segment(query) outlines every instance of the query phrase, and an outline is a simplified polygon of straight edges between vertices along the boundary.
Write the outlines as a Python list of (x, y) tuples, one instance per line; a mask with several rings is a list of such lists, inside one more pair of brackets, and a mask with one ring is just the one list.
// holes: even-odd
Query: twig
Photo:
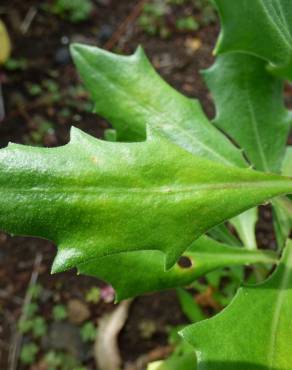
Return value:
[(135, 363), (133, 363), (126, 365), (125, 370), (142, 370), (146, 368), (147, 364), (149, 364), (149, 363), (167, 358), (174, 350), (174, 349), (173, 345), (168, 345), (164, 347), (159, 347), (151, 351), (150, 352), (139, 357)]
[[(22, 309), (22, 313), (20, 319), (22, 321), (26, 320), (27, 311), (26, 308), (31, 302), (33, 292), (31, 288), (36, 284), (38, 278), (39, 272), (39, 268), (41, 264), (42, 258), (42, 254), (38, 253), (35, 259), (33, 269), (26, 294), (23, 304)], [(18, 362), (19, 355), (22, 339), (22, 334), (17, 330), (16, 323), (15, 325), (15, 333), (10, 348), (8, 362), (8, 370), (16, 370)]]
[(104, 46), (104, 49), (108, 50), (112, 50), (121, 37), (126, 31), (130, 24), (134, 22), (141, 12), (144, 6), (149, 0), (140, 0), (134, 7), (132, 11), (120, 25), (109, 40), (107, 42)]
[(30, 7), (30, 8), (27, 13), (23, 21), (20, 26), (20, 30), (23, 35), (25, 35), (28, 31), (37, 13), (37, 8), (35, 7)]

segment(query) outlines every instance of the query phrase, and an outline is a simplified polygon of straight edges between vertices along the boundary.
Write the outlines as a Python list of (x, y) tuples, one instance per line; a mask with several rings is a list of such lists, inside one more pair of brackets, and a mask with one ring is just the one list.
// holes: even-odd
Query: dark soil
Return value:
[[(132, 11), (134, 2), (126, 0), (109, 0), (107, 6), (101, 6), (99, 1), (95, 1), (94, 10), (90, 19), (79, 24), (74, 24), (44, 10), (40, 3), (50, 5), (50, 1), (41, 2), (34, 0), (1, 0), (0, 14), (8, 27), (13, 44), (13, 59), (25, 59), (26, 68), (10, 71), (3, 69), (0, 73), (6, 109), (6, 119), (0, 123), (0, 146), (6, 146), (9, 141), (36, 145), (57, 146), (67, 142), (71, 125), (76, 126), (97, 137), (101, 137), (108, 123), (90, 112), (91, 108), (87, 95), (82, 88), (77, 74), (68, 54), (68, 42), (81, 41), (102, 46), (110, 39), (113, 33)], [(52, 306), (59, 303), (66, 304), (72, 298), (83, 300), (87, 290), (92, 286), (105, 287), (105, 284), (92, 278), (76, 275), (75, 270), (53, 276), (49, 273), (56, 250), (52, 244), (46, 241), (32, 238), (18, 238), (0, 234), (0, 308), (1, 312), (0, 331), (0, 369), (7, 369), (7, 360), (15, 329), (15, 324), (21, 314), (21, 309), (33, 268), (36, 255), (41, 253), (42, 261), (38, 269), (38, 281), (44, 290), (39, 303), (40, 314), (50, 322)], [(133, 21), (120, 37), (114, 48), (120, 52), (127, 54), (132, 53), (138, 45), (142, 44), (153, 63), (162, 76), (172, 85), (187, 95), (200, 100), (206, 113), (211, 117), (215, 112), (210, 96), (202, 80), (199, 71), (211, 65), (213, 60), (211, 52), (218, 33), (218, 24), (212, 24), (197, 31), (184, 34), (176, 32), (168, 39), (148, 36)], [(129, 318), (120, 337), (120, 345), (124, 364), (134, 363), (140, 357), (158, 348), (167, 347), (167, 327), (182, 324), (187, 321), (180, 309), (175, 292), (165, 292), (137, 298), (131, 308)], [(101, 302), (95, 305), (90, 303), (90, 320), (95, 321), (114, 308), (113, 303)], [(269, 212), (260, 227), (265, 246), (273, 243)], [(20, 31), (23, 21), (33, 6), (38, 11), (25, 35)], [(141, 322), (155, 322), (154, 334), (147, 337), (141, 332)], [(191, 37), (200, 40), (202, 46), (192, 54), (186, 46), (186, 40)], [(42, 91), (39, 95), (32, 92), (34, 85), (42, 86)], [(292, 99), (291, 88), (287, 86), (287, 105)], [(86, 363), (89, 369), (94, 368), (92, 356)], [(29, 368), (19, 364), (17, 369)], [(36, 366), (32, 369), (42, 369)]]

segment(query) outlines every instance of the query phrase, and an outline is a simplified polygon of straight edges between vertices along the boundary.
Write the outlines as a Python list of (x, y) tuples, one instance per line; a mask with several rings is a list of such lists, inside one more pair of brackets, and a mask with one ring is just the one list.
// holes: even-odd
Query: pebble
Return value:
[(89, 349), (87, 345), (83, 343), (80, 334), (80, 329), (74, 325), (70, 323), (66, 322), (53, 322), (50, 327), (47, 336), (43, 337), (42, 344), (43, 348), (48, 349), (54, 349), (60, 351), (65, 351), (67, 352), (76, 358), (82, 361), (86, 360), (88, 357)]
[(90, 311), (87, 305), (83, 302), (77, 299), (71, 299), (68, 303), (68, 313), (69, 321), (75, 324), (80, 324), (89, 319), (90, 315)]
[(102, 25), (98, 33), (97, 38), (98, 36), (98, 41), (102, 44), (109, 40), (113, 33), (113, 29), (111, 25), (107, 24), (103, 24), (105, 25)]
[(55, 54), (55, 62), (61, 65), (65, 65), (70, 63), (71, 61), (71, 56), (69, 50), (70, 49), (66, 46), (61, 46), (63, 47), (58, 48)]
[(110, 6), (112, 1), (110, 0), (95, 0), (98, 5), (105, 6), (105, 7)]

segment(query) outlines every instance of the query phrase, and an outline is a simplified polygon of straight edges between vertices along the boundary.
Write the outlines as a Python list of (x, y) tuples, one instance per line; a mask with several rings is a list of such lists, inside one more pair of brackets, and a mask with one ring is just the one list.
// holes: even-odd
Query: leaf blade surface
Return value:
[(215, 370), (222, 369), (223, 363), (226, 369), (242, 370), (248, 368), (257, 369), (288, 370), (292, 369), (291, 358), (291, 341), (292, 325), (290, 312), (292, 297), (292, 242), (289, 240), (286, 246), (282, 261), (271, 277), (263, 283), (255, 286), (248, 286), (241, 288), (230, 305), (219, 314), (212, 318), (193, 325), (183, 330), (182, 334), (185, 339), (195, 347), (198, 355), (198, 369)]

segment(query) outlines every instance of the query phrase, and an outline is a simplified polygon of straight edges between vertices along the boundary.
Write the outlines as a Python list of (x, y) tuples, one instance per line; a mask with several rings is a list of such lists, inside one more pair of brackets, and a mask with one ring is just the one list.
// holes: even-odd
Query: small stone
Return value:
[(63, 351), (67, 352), (76, 358), (82, 361), (86, 360), (88, 358), (89, 350), (88, 345), (82, 342), (80, 333), (80, 329), (72, 324), (67, 322), (53, 322), (49, 328), (48, 335), (43, 337), (42, 341), (42, 345), (45, 350), (52, 350)]
[(201, 40), (198, 38), (187, 38), (185, 42), (185, 46), (189, 54), (193, 54), (198, 50), (201, 48), (202, 44)]
[(110, 0), (95, 0), (97, 4), (105, 7), (108, 6), (110, 6), (112, 1)]
[(140, 322), (139, 325), (140, 336), (145, 339), (149, 339), (153, 337), (153, 336), (157, 331), (157, 327), (155, 322), (151, 320), (144, 320)]
[(71, 57), (69, 49), (67, 46), (63, 46), (58, 49), (57, 50), (55, 54), (55, 62), (61, 65), (65, 65), (70, 63), (71, 61)]
[(70, 321), (75, 324), (80, 324), (89, 319), (90, 315), (90, 311), (85, 303), (77, 299), (73, 299), (68, 302), (68, 316)]
[(108, 41), (112, 35), (113, 34), (113, 30), (112, 26), (108, 24), (103, 24), (105, 25), (102, 25), (98, 33), (98, 41), (102, 44)]
[(67, 45), (71, 42), (70, 41), (69, 37), (64, 35), (65, 36), (62, 36), (60, 40), (62, 44), (63, 45)]

